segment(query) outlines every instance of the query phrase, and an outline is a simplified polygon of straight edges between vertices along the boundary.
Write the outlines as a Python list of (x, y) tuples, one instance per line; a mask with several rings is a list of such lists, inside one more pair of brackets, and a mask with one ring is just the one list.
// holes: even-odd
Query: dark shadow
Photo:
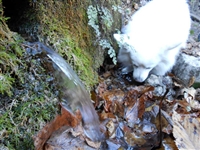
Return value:
[(4, 9), (4, 15), (5, 17), (9, 17), (9, 19), (7, 21), (8, 26), (11, 30), (15, 32), (19, 32), (20, 30), (20, 25), (25, 21), (27, 20), (24, 17), (26, 13), (27, 10), (31, 9), (29, 4), (29, 0), (2, 0), (2, 2)]

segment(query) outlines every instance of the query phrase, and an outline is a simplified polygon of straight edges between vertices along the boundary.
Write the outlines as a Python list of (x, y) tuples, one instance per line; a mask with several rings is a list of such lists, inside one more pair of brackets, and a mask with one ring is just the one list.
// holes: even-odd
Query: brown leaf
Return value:
[[(137, 86), (139, 87), (134, 87), (133, 89), (129, 91), (126, 97), (125, 105), (128, 107), (128, 110), (126, 114), (130, 114), (127, 117), (130, 119), (130, 117), (131, 117), (135, 118), (130, 120), (133, 120), (136, 120), (136, 116), (137, 117), (141, 119), (145, 111), (145, 101), (152, 99), (153, 95), (152, 91), (154, 90), (154, 87), (150, 86)], [(136, 109), (135, 103), (137, 103), (137, 108)], [(131, 116), (130, 112), (133, 113), (134, 113), (134, 115), (132, 114)], [(137, 99), (137, 102), (136, 101)]]
[(83, 127), (80, 125), (78, 125), (78, 126), (74, 128), (67, 126), (62, 127), (54, 132), (51, 137), (46, 143), (45, 146), (45, 150), (56, 150), (61, 149), (68, 150), (86, 150), (84, 149), (91, 150), (97, 149), (100, 147), (100, 143), (98, 142), (94, 142), (90, 140), (86, 137), (84, 135)]
[(98, 96), (102, 98), (104, 93), (107, 89), (107, 86), (105, 82), (101, 82), (101, 84), (100, 82), (97, 88), (97, 92)]
[(106, 127), (108, 131), (108, 134), (110, 138), (114, 138), (116, 135), (115, 134), (115, 130), (116, 130), (114, 122), (111, 120), (108, 122), (107, 121)]
[(193, 85), (195, 81), (196, 80), (194, 76), (192, 76), (189, 81), (188, 86), (189, 87)]
[(103, 99), (105, 100), (105, 104), (104, 108), (106, 112), (108, 112), (112, 111), (113, 107), (112, 109), (114, 103), (117, 102), (121, 103), (122, 106), (122, 104), (124, 99), (124, 95), (125, 95), (123, 91), (116, 89), (115, 90), (105, 91), (103, 95)]
[(141, 98), (140, 96), (138, 107), (138, 118), (140, 118), (141, 119), (145, 111), (145, 98), (144, 97), (146, 96), (142, 96)]
[(114, 114), (112, 113), (106, 113), (104, 112), (100, 114), (100, 120), (104, 120), (108, 118), (116, 118)]
[(139, 92), (136, 90), (132, 90), (128, 91), (128, 92), (125, 99), (125, 103), (124, 103), (126, 107), (127, 105), (128, 109), (131, 109), (135, 104), (139, 96)]
[(142, 95), (144, 94), (150, 98), (154, 97), (153, 96), (152, 91), (154, 91), (154, 87), (152, 86), (145, 86), (141, 92), (141, 96)]
[(137, 100), (133, 107), (128, 109), (127, 110), (125, 113), (125, 119), (128, 121), (126, 122), (132, 123), (136, 122), (138, 119), (138, 112), (139, 100)]
[(124, 105), (117, 101), (115, 101), (112, 107), (113, 108), (112, 112), (113, 110), (113, 113), (119, 117), (122, 117), (120, 118), (124, 117)]
[(192, 149), (199, 150), (200, 148), (200, 126), (199, 111), (198, 113), (188, 114), (183, 114), (177, 111), (178, 107), (178, 103), (174, 108), (172, 118), (174, 123), (173, 128), (173, 134), (176, 140), (176, 144), (179, 149)]
[(188, 102), (184, 100), (180, 101), (178, 101), (177, 105), (179, 106), (176, 111), (179, 113), (184, 114), (189, 114), (189, 111), (186, 109), (190, 107)]
[(162, 149), (167, 150), (178, 150), (178, 149), (175, 143), (173, 138), (170, 136), (165, 137), (162, 141), (162, 145), (164, 146), (157, 150), (164, 150)]
[(125, 140), (130, 146), (143, 145), (147, 142), (146, 141), (144, 138), (140, 137), (137, 136), (137, 134), (136, 136), (134, 132), (125, 132), (124, 137)]
[(44, 126), (42, 130), (40, 130), (38, 134), (34, 137), (34, 145), (36, 150), (42, 150), (45, 143), (49, 138), (52, 134), (53, 132), (57, 130), (63, 126), (70, 126), (74, 127), (77, 126), (81, 119), (80, 119), (81, 117), (80, 112), (75, 115), (77, 116), (74, 116), (69, 112), (63, 108), (61, 108), (61, 114), (58, 114), (53, 121), (52, 121)]
[[(86, 139), (86, 143), (90, 146), (96, 149), (99, 149), (101, 145), (101, 142), (94, 142), (90, 140), (87, 138)], [(89, 149), (88, 147), (87, 149)], [(85, 148), (84, 150), (86, 150)]]
[(114, 101), (115, 100), (121, 102), (123, 102), (124, 96), (125, 95), (124, 92), (118, 89), (114, 89), (114, 90), (105, 91), (105, 93), (103, 95), (104, 100), (110, 101)]
[(103, 75), (104, 78), (109, 78), (107, 77), (111, 76), (111, 72), (110, 71), (106, 71)]
[[(49, 139), (45, 145), (45, 150), (78, 150), (85, 150), (85, 149), (89, 150), (93, 150), (95, 149), (91, 147), (86, 144), (85, 139), (82, 135), (84, 135), (83, 132), (84, 131), (77, 131), (77, 127), (72, 129), (72, 127), (64, 127), (66, 128), (61, 128), (54, 132), (50, 139)], [(76, 133), (82, 134), (77, 136), (77, 137), (72, 134), (76, 132)]]

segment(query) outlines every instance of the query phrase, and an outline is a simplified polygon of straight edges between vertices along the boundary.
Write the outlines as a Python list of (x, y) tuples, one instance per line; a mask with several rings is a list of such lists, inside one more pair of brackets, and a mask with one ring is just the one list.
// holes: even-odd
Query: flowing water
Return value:
[(100, 127), (99, 126), (100, 124), (98, 116), (91, 101), (90, 95), (87, 91), (85, 87), (82, 83), (77, 75), (69, 65), (60, 55), (50, 48), (39, 42), (34, 42), (36, 43), (28, 43), (28, 48), (25, 49), (30, 53), (33, 54), (44, 53), (53, 63), (54, 72), (53, 73), (55, 77), (58, 82), (58, 86), (60, 94), (61, 103), (64, 108), (68, 110), (73, 114), (77, 109), (79, 109), (81, 113), (83, 119), (84, 131), (87, 136), (94, 141), (100, 141), (102, 140), (104, 136), (103, 135), (100, 131)]

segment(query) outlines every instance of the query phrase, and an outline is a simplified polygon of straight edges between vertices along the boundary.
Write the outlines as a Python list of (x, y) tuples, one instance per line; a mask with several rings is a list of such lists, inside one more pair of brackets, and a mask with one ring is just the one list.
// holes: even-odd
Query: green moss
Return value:
[(5, 94), (5, 93), (9, 95), (10, 96), (12, 95), (11, 88), (12, 90), (12, 85), (14, 81), (14, 78), (10, 77), (9, 74), (0, 74), (0, 93)]
[(0, 69), (0, 93), (9, 95), (10, 97), (12, 94), (12, 85), (16, 77), (13, 76), (17, 76), (18, 79), (22, 81), (22, 76), (20, 71), (18, 68), (19, 64), (22, 64), (22, 61), (20, 59), (21, 55), (22, 57), (23, 51), (21, 47), (20, 49), (20, 44), (23, 40), (15, 33), (11, 32), (5, 22), (8, 18), (7, 18), (2, 15), (3, 13), (3, 9), (0, 1), (0, 45)]
[(48, 122), (56, 115), (58, 110), (57, 106), (58, 104), (58, 100), (56, 97), (54, 86), (50, 81), (45, 80), (52, 76), (46, 73), (44, 68), (41, 65), (40, 61), (27, 55), (21, 45), (22, 45), (24, 39), (16, 33), (10, 31), (10, 30), (6, 24), (6, 19), (3, 15), (2, 1), (0, 0), (0, 67), (0, 139), (1, 147), (7, 148), (11, 150), (14, 149), (34, 149), (33, 141), (32, 137)]
[(194, 35), (194, 30), (190, 30), (190, 35)]
[(21, 101), (15, 101), (15, 102), (11, 108), (7, 108), (6, 113), (3, 114), (0, 119), (0, 131), (1, 131), (4, 138), (0, 140), (3, 143), (10, 149), (34, 149), (33, 144), (33, 139), (32, 141), (33, 136), (36, 133), (45, 125), (47, 120), (52, 120), (53, 116), (50, 112), (55, 112), (55, 108), (53, 107), (52, 102), (46, 100), (43, 96), (35, 98), (34, 99), (34, 95), (32, 95), (34, 100), (34, 102), (29, 100), (30, 101), (19, 102)]
[[(17, 34), (10, 31), (5, 22), (8, 18), (4, 17), (1, 2), (3, 1), (0, 0), (0, 82), (0, 106), (2, 106), (0, 109), (0, 143), (3, 143), (4, 147), (11, 149), (33, 149), (33, 143), (32, 136), (36, 134), (39, 130), (57, 114), (58, 110), (57, 106), (58, 102), (57, 95), (57, 90), (51, 80), (46, 80), (53, 77), (43, 68), (39, 59), (33, 58), (27, 54), (21, 46), (24, 40)], [(96, 69), (102, 64), (104, 51), (94, 44), (95, 38), (94, 32), (88, 25), (88, 20), (86, 10), (91, 3), (91, 1), (67, 0), (60, 1), (48, 0), (38, 0), (34, 2), (28, 0), (32, 7), (25, 12), (24, 15), (19, 17), (26, 22), (20, 22), (20, 31), (25, 31), (27, 35), (37, 35), (37, 38), (42, 42), (52, 47), (56, 51), (63, 56), (76, 72), (89, 90), (98, 80)], [(105, 28), (108, 30), (113, 28), (107, 21)]]
[(24, 83), (22, 83), (19, 81), (14, 81), (17, 86), (13, 86), (15, 95), (11, 97), (1, 96), (0, 106), (4, 106), (3, 107), (0, 112), (1, 113), (0, 122), (0, 128), (1, 136), (0, 140), (4, 145), (10, 149), (34, 149), (33, 140), (33, 136), (48, 122), (54, 118), (58, 111), (58, 106), (57, 108), (58, 102), (57, 95), (55, 94), (56, 90), (50, 80), (47, 79), (52, 78), (50, 74), (47, 74), (41, 64), (40, 59), (35, 59), (30, 56), (29, 57), (25, 55), (23, 60), (26, 60), (26, 64), (31, 67), (27, 69), (26, 67), (23, 71)]
[(88, 4), (80, 1), (76, 1), (72, 0), (73, 1), (66, 1), (62, 2), (58, 1), (48, 1), (48, 3), (44, 1), (38, 4), (40, 8), (38, 14), (38, 19), (42, 28), (40, 35), (40, 41), (48, 43), (54, 49), (61, 54), (72, 67), (84, 83), (89, 90), (94, 84), (96, 84), (98, 79), (97, 74), (95, 71), (96, 66), (100, 64), (96, 65), (96, 59), (92, 59), (96, 50), (92, 42), (94, 37), (91, 32), (89, 27), (87, 23), (87, 19), (86, 8)]

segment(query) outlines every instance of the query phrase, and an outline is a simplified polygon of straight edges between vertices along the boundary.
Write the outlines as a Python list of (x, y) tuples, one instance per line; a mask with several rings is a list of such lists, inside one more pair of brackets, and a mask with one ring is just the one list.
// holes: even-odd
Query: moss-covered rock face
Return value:
[[(97, 81), (98, 79), (96, 72), (97, 68), (103, 63), (105, 54), (104, 52), (108, 50), (114, 44), (112, 43), (113, 39), (112, 36), (115, 30), (119, 28), (121, 24), (120, 22), (121, 18), (119, 13), (112, 8), (117, 7), (121, 1), (92, 1), (88, 0), (83, 2), (78, 0), (62, 0), (64, 1), (56, 0), (40, 0), (36, 1), (24, 0), (17, 2), (10, 0), (4, 0), (7, 8), (6, 14), (10, 16), (9, 26), (15, 31), (19, 33), (24, 36), (26, 40), (33, 41), (38, 41), (45, 43), (61, 54), (74, 69), (82, 80), (86, 85), (89, 90)], [(87, 10), (90, 5), (98, 9), (98, 18), (97, 24), (99, 27), (101, 34), (100, 40), (102, 39), (103, 41), (96, 40), (96, 34), (92, 28), (88, 24), (88, 17)], [(98, 42), (105, 43), (105, 38), (108, 46), (101, 45), (99, 46)], [(112, 53), (115, 53), (113, 48)], [(11, 5), (15, 7), (11, 7)]]
[(11, 31), (7, 25), (8, 18), (3, 15), (3, 10), (2, 1), (0, 0), (0, 149), (34, 149), (33, 143), (32, 136), (38, 132), (42, 127), (56, 115), (58, 111), (57, 107), (58, 103), (55, 86), (52, 83), (52, 78), (50, 73), (46, 72), (43, 68), (41, 64), (42, 63), (40, 59), (37, 59), (30, 56), (24, 51), (23, 46), (24, 39), (18, 34)]
[[(94, 70), (95, 66), (92, 57), (95, 51), (95, 48), (92, 43), (93, 39), (92, 33), (89, 28), (87, 24), (87, 18), (85, 8), (87, 7), (87, 3), (83, 3), (80, 1), (47, 1), (44, 0), (40, 2), (39, 1), (35, 3), (35, 8), (33, 8), (35, 11), (35, 20), (28, 20), (20, 27), (22, 32), (28, 26), (27, 22), (33, 22), (33, 27), (27, 32), (28, 36), (33, 33), (34, 37), (33, 38), (45, 43), (61, 54), (67, 61), (67, 62), (71, 64), (74, 69), (78, 74), (82, 80), (87, 86), (89, 88), (97, 82), (97, 75)], [(36, 28), (36, 31), (32, 30)], [(33, 32), (37, 31), (37, 33)]]
[[(8, 18), (7, 18), (2, 15), (3, 13), (3, 8), (0, 0), (0, 93), (2, 94), (6, 94), (9, 96), (13, 95), (12, 94), (11, 90), (12, 86), (16, 79), (19, 80), (24, 80), (20, 77), (21, 75), (21, 70), (20, 70), (18, 65), (23, 62), (20, 59), (20, 58), (23, 54), (23, 50), (21, 49), (20, 44), (23, 40), (18, 34), (11, 32), (6, 23), (6, 22)], [(15, 77), (11, 76), (14, 75), (15, 75)]]
[[(33, 145), (32, 136), (36, 134), (41, 128), (57, 114), (58, 108), (57, 89), (53, 82), (53, 78), (50, 72), (44, 69), (43, 63), (40, 58), (36, 58), (27, 54), (24, 49), (23, 41), (40, 41), (51, 47), (56, 51), (61, 54), (72, 67), (84, 83), (89, 90), (98, 82), (97, 68), (103, 63), (105, 55), (105, 51), (109, 50), (114, 45), (112, 36), (116, 28), (119, 29), (120, 24), (120, 14), (112, 9), (114, 5), (117, 8), (118, 1), (114, 2), (110, 0), (103, 3), (98, 1), (60, 0), (39, 0), (35, 1), (27, 0), (16, 1), (10, 0), (0, 0), (0, 148), (19, 149), (33, 149)], [(100, 30), (101, 36), (97, 37), (93, 28), (88, 23), (88, 17), (87, 10), (89, 6), (98, 7), (98, 20), (96, 23)], [(109, 46), (98, 44), (101, 40)], [(112, 19), (104, 17), (107, 14), (111, 15)], [(113, 48), (112, 53), (115, 52)]]

